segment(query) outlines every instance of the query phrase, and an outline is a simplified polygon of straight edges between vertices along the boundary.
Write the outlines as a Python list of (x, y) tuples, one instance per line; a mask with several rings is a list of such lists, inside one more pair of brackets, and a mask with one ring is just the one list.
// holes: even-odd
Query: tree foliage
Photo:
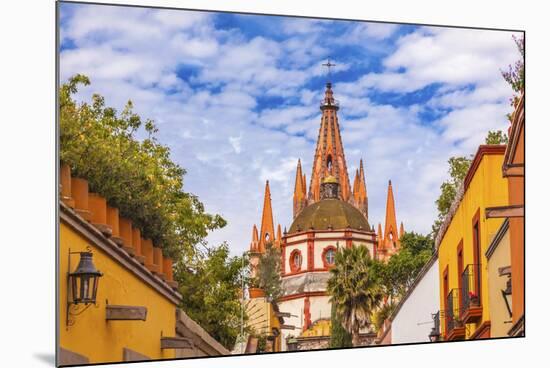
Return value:
[(500, 130), (496, 130), (498, 131), (489, 131), (485, 141), (486, 144), (498, 145), (503, 144), (507, 144), (508, 142), (508, 136)]
[(411, 232), (407, 232), (400, 238), (401, 248), (399, 252), (391, 257), (387, 263), (376, 263), (373, 265), (374, 269), (374, 273), (378, 279), (384, 293), (388, 298), (388, 304), (393, 304), (393, 302), (402, 298), (412, 284), (419, 272), (429, 259), (433, 253), (433, 240), (431, 236), (427, 236)]
[(367, 248), (363, 246), (353, 246), (350, 248), (345, 248), (338, 251), (335, 258), (335, 265), (330, 271), (330, 277), (327, 284), (327, 290), (330, 296), (331, 303), (335, 306), (337, 315), (346, 331), (351, 334), (353, 346), (359, 346), (359, 333), (360, 329), (369, 326), (371, 322), (371, 316), (375, 309), (378, 308), (383, 298), (382, 290), (373, 271), (373, 266), (377, 261), (371, 259)]
[(343, 327), (341, 319), (336, 312), (336, 308), (334, 302), (331, 306), (331, 322), (330, 343), (329, 347), (334, 348), (352, 347), (352, 337), (350, 333)]
[(373, 323), (375, 327), (376, 331), (379, 331), (382, 327), (386, 319), (389, 318), (395, 309), (396, 305), (395, 303), (386, 303), (375, 312), (373, 318)]
[(205, 238), (209, 231), (223, 227), (227, 223), (219, 216), (206, 213), (203, 205), (196, 196), (183, 190), (183, 177), (186, 171), (171, 159), (170, 150), (156, 139), (157, 127), (153, 121), (143, 119), (132, 110), (133, 106), (130, 100), (119, 114), (114, 108), (107, 107), (102, 96), (94, 94), (90, 102), (77, 103), (74, 98), (79, 86), (90, 84), (89, 78), (77, 74), (60, 88), (60, 160), (69, 165), (74, 175), (87, 179), (91, 190), (107, 198), (110, 205), (119, 208), (120, 212), (142, 230), (143, 236), (152, 239), (156, 245), (162, 246), (164, 254), (173, 257), (175, 261), (174, 277), (180, 285), (179, 290), (183, 297), (182, 307), (188, 315), (224, 346), (231, 348), (240, 329), (241, 304), (239, 300), (242, 258), (230, 257), (227, 244), (209, 249), (206, 245)]
[(438, 213), (437, 218), (432, 226), (432, 233), (435, 237), (439, 229), (453, 202), (458, 190), (462, 184), (470, 166), (472, 160), (462, 156), (458, 157), (451, 157), (448, 161), (449, 167), (448, 172), (451, 178), (440, 185), (441, 193), (436, 202)]
[(276, 301), (282, 294), (282, 284), (280, 271), (281, 269), (281, 254), (279, 249), (272, 246), (272, 242), (266, 245), (266, 251), (260, 258), (258, 266), (257, 284), (265, 293), (266, 297), (269, 302)]
[(517, 48), (521, 58), (516, 61), (513, 66), (509, 65), (506, 71), (500, 71), (503, 77), (511, 86), (515, 93), (521, 93), (525, 86), (525, 68), (524, 64), (525, 50), (524, 37), (522, 36), (518, 38), (514, 34), (512, 37)]
[[(525, 67), (524, 63), (525, 55), (525, 49), (524, 36), (519, 37), (519, 38), (514, 35), (512, 37), (515, 44), (521, 57), (512, 65), (508, 65), (508, 69), (505, 71), (501, 70), (501, 73), (504, 79), (509, 83), (513, 90), (516, 94), (510, 99), (510, 104), (515, 108), (520, 99), (519, 95), (524, 91), (525, 85)], [(512, 122), (512, 114), (507, 114), (508, 119)]]
[(186, 313), (213, 337), (228, 349), (232, 348), (240, 331), (241, 321), (241, 304), (239, 298), (241, 291), (241, 283), (246, 281), (247, 273), (245, 273), (247, 267), (243, 268), (243, 264), (248, 266), (248, 261), (245, 256), (241, 257), (230, 257), (228, 244), (224, 243), (222, 245), (197, 253), (192, 263), (185, 264), (181, 262), (176, 265), (175, 277), (179, 280), (179, 290), (183, 297), (183, 305)]
[[(155, 136), (157, 128), (152, 120), (144, 120), (132, 110), (134, 105), (129, 101), (121, 113), (105, 105), (104, 97), (95, 93), (90, 102), (77, 103), (73, 97), (77, 93), (79, 85), (89, 85), (90, 81), (86, 76), (77, 74), (60, 87), (60, 160), (69, 165), (76, 176), (87, 179), (91, 190), (107, 198), (110, 205), (119, 208), (121, 215), (131, 219), (136, 226), (140, 227), (144, 236), (152, 239), (157, 245), (162, 246), (164, 253), (176, 259), (182, 256), (192, 257), (198, 243), (204, 242), (207, 232), (222, 227), (227, 223), (219, 216), (206, 213), (203, 205), (195, 195), (183, 191), (183, 177), (185, 170), (171, 160), (169, 148), (158, 142)], [(144, 139), (138, 139), (137, 135), (144, 135)]]

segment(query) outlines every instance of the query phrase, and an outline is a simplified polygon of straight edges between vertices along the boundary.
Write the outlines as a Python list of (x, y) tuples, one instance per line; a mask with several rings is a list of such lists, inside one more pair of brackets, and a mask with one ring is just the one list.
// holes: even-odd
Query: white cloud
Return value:
[[(296, 163), (300, 157), (309, 184), (312, 160), (320, 121), (318, 102), (323, 96), (322, 86), (314, 87), (308, 82), (325, 73), (320, 63), (328, 56), (335, 60), (337, 72), (355, 67), (344, 55), (332, 55), (334, 42), (345, 42), (359, 53), (387, 54), (381, 72), (358, 75), (355, 80), (334, 83), (335, 97), (341, 101), (339, 116), (349, 173), (353, 175), (363, 157), (367, 176), (371, 224), (383, 223), (387, 181), (392, 179), (396, 200), (398, 221), (404, 220), (406, 230), (428, 232), (435, 215), (434, 201), (446, 174), (448, 156), (471, 153), (488, 129), (504, 128), (510, 90), (500, 76), (499, 69), (516, 59), (514, 46), (508, 33), (422, 28), (393, 42), (398, 26), (386, 24), (355, 23), (342, 34), (326, 34), (332, 22), (290, 18), (266, 23), (264, 27), (276, 27), (285, 39), (246, 35), (239, 29), (216, 29), (212, 13), (89, 6), (74, 7), (77, 11), (63, 24), (62, 39), (72, 39), (77, 48), (62, 51), (60, 60), (62, 81), (77, 72), (91, 76), (92, 86), (82, 89), (78, 98), (87, 99), (93, 91), (103, 94), (108, 105), (121, 108), (129, 98), (134, 101), (136, 112), (160, 123), (159, 140), (171, 147), (172, 157), (187, 170), (185, 189), (198, 195), (210, 212), (219, 213), (228, 220), (229, 226), (208, 236), (213, 245), (227, 239), (235, 253), (248, 248), (253, 223), (260, 222), (265, 180), (270, 180), (275, 222), (288, 227), (292, 218), (292, 196)], [(372, 95), (383, 91), (396, 93), (413, 92), (433, 83), (442, 84), (426, 106), (395, 106), (380, 102)], [(279, 96), (290, 102), (275, 107), (259, 105), (258, 101), (267, 96)], [(428, 110), (443, 111), (442, 117), (429, 125), (421, 116)], [(183, 79), (178, 74), (181, 67), (190, 68), (189, 76)]]

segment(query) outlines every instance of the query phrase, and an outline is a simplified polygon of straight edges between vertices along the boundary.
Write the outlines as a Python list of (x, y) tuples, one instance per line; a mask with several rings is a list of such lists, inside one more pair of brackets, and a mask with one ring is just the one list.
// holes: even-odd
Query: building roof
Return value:
[(367, 220), (359, 210), (349, 203), (335, 199), (325, 199), (308, 206), (303, 209), (293, 222), (288, 233), (293, 233), (313, 229), (313, 230), (342, 229), (349, 228), (359, 230), (369, 231), (370, 227)]
[(129, 272), (133, 274), (143, 282), (151, 287), (173, 303), (178, 306), (182, 301), (182, 295), (170, 286), (163, 280), (154, 274), (122, 248), (115, 244), (113, 240), (107, 237), (93, 225), (88, 222), (62, 201), (59, 201), (59, 216), (61, 221), (69, 226), (87, 241), (103, 251), (116, 262), (117, 262)]

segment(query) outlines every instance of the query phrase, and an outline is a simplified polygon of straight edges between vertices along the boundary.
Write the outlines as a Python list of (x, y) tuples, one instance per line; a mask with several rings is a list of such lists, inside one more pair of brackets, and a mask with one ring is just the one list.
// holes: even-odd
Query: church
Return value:
[(339, 104), (333, 95), (332, 83), (328, 82), (320, 106), (322, 112), (317, 143), (313, 158), (309, 188), (299, 159), (297, 163), (293, 199), (293, 218), (289, 228), (282, 231), (280, 223), (275, 231), (269, 182), (266, 182), (260, 229), (254, 224), (250, 249), (250, 264), (252, 276), (256, 275), (259, 261), (268, 244), (280, 248), (283, 295), (277, 302), (280, 312), (285, 314), (285, 328), (281, 329), (282, 350), (295, 350), (288, 341), (300, 341), (302, 350), (328, 347), (330, 336), (331, 303), (326, 288), (330, 268), (334, 265), (336, 253), (340, 247), (366, 246), (372, 258), (384, 261), (400, 250), (399, 239), (404, 232), (403, 222), (398, 230), (392, 184), (388, 183), (385, 223), (384, 230), (379, 222), (377, 232), (369, 221), (368, 198), (364, 166), (361, 160), (351, 185), (346, 162), (338, 117)]

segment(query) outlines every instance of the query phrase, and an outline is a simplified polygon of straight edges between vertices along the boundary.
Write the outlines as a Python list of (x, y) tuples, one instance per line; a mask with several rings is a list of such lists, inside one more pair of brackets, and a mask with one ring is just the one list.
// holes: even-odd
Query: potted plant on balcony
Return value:
[(256, 298), (262, 297), (266, 296), (264, 290), (260, 288), (260, 285), (258, 277), (254, 277), (250, 279), (249, 284), (248, 291), (249, 289), (249, 297), (252, 298)]
[(471, 291), (470, 291), (468, 295), (469, 295), (469, 307), (477, 307), (480, 305), (479, 298), (477, 294)]

